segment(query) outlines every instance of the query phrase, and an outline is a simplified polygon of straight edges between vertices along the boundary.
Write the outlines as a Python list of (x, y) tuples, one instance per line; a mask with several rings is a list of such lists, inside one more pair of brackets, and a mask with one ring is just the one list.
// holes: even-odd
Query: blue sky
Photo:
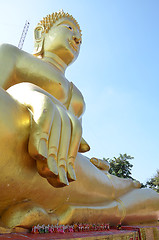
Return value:
[(83, 117), (83, 135), (90, 145), (92, 150), (86, 156), (104, 158), (117, 156), (121, 153), (126, 153), (134, 156), (133, 165), (133, 177), (143, 182), (153, 176), (158, 168), (159, 156), (159, 66), (159, 0), (91, 0), (86, 1), (60, 0), (56, 1), (50, 0), (29, 0), (25, 1), (21, 0), (8, 0), (1, 2), (0, 13), (0, 42), (7, 42), (17, 46), (26, 20), (30, 21), (30, 27), (22, 50), (32, 53), (33, 49), (33, 30), (37, 23), (45, 16), (62, 8), (66, 12), (72, 14), (78, 21), (82, 29), (83, 39), (80, 55), (76, 62), (67, 69), (66, 76), (70, 82), (71, 81), (80, 89), (84, 96), (86, 103), (86, 111)]

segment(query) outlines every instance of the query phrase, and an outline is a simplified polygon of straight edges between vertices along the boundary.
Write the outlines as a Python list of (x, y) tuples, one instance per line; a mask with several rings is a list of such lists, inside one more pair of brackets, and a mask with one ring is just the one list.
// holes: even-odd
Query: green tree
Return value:
[(126, 154), (119, 154), (121, 155), (117, 158), (115, 157), (112, 159), (107, 158), (106, 160), (104, 157), (104, 160), (108, 161), (110, 165), (110, 168), (109, 173), (113, 175), (117, 176), (121, 178), (128, 178), (134, 180), (134, 178), (130, 175), (133, 173), (131, 173), (133, 165), (128, 161), (133, 159), (135, 158), (131, 156)]
[(155, 177), (149, 178), (151, 179), (146, 182), (146, 186), (153, 189), (154, 190), (159, 193), (159, 170), (157, 170), (157, 173), (153, 176)]

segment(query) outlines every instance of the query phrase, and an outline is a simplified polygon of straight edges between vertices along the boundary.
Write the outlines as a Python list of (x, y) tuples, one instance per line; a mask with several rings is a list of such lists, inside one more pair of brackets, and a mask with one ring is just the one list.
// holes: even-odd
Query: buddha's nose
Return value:
[(81, 44), (82, 40), (81, 42), (81, 38), (73, 37), (74, 40), (77, 45)]

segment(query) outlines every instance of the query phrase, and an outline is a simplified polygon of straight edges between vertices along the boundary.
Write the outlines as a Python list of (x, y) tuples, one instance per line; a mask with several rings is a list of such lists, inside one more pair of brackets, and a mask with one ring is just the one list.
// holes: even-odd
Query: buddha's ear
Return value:
[(42, 55), (43, 51), (43, 45), (45, 32), (44, 34), (44, 27), (40, 25), (39, 25), (35, 28), (34, 33), (34, 53), (32, 54), (37, 55)]
[(34, 30), (34, 37), (35, 41), (41, 41), (42, 40), (44, 36), (43, 37), (44, 33), (44, 27), (42, 25), (38, 25)]

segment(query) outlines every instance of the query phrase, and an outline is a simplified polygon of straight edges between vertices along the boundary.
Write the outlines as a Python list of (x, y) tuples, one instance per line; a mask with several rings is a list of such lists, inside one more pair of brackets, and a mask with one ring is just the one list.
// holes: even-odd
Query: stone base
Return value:
[(159, 226), (123, 226), (122, 229), (125, 230), (132, 230), (137, 231), (139, 236), (138, 235), (139, 239), (140, 240), (159, 240)]

